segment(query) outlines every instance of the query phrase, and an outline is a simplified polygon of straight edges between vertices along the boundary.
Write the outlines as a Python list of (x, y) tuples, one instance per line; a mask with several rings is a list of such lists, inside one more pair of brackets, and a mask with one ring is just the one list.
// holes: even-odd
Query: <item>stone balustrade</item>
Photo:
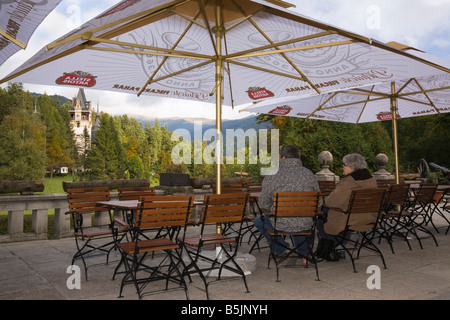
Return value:
[[(0, 243), (5, 242), (30, 240), (47, 239), (48, 227), (48, 220), (49, 210), (54, 210), (54, 238), (59, 238), (70, 235), (70, 216), (64, 214), (68, 211), (68, 203), (66, 194), (45, 194), (41, 195), (13, 195), (0, 197), (0, 211), (8, 211), (8, 226), (7, 235), (0, 235)], [(26, 210), (32, 210), (32, 233), (24, 233), (24, 216)]]
[[(50, 211), (54, 211), (54, 217), (53, 228), (54, 230), (53, 239), (59, 239), (65, 237), (72, 236), (73, 232), (70, 226), (70, 215), (65, 214), (68, 210), (67, 194), (63, 193), (60, 194), (20, 195), (12, 195), (0, 196), (0, 211), (8, 212), (8, 229), (6, 235), (0, 235), (0, 243), (19, 241), (36, 240), (48, 239), (48, 217)], [(316, 174), (317, 180), (330, 180), (338, 181), (340, 178), (328, 169), (333, 159), (332, 153), (325, 151), (319, 154), (318, 160), (323, 169)], [(392, 179), (392, 175), (384, 169), (388, 161), (386, 156), (382, 154), (377, 156), (376, 160), (379, 170), (373, 174), (378, 179)], [(26, 210), (31, 211), (32, 217), (32, 228), (31, 232), (24, 232), (24, 218)], [(196, 189), (189, 187), (197, 198), (203, 198), (204, 194), (212, 191), (204, 189)], [(111, 192), (111, 199), (117, 199), (117, 192)]]

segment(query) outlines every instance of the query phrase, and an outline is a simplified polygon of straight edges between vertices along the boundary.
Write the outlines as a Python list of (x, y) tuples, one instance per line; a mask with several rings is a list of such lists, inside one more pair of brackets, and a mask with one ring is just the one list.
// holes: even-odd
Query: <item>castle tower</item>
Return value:
[(87, 100), (84, 91), (81, 87), (78, 92), (77, 97), (72, 98), (72, 108), (69, 112), (71, 117), (71, 122), (72, 126), (76, 139), (76, 144), (81, 147), (85, 146), (83, 138), (84, 128), (86, 128), (89, 135), (88, 147), (90, 146), (91, 140), (92, 124), (93, 126), (92, 117), (92, 102)]

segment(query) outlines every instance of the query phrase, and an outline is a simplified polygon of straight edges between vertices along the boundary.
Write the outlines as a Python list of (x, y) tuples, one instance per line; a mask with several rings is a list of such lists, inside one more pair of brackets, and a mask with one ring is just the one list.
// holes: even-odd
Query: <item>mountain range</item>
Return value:
[[(202, 137), (206, 130), (213, 129), (216, 127), (215, 120), (195, 118), (173, 118), (153, 119), (151, 120), (130, 115), (129, 117), (132, 117), (144, 125), (149, 122), (153, 127), (157, 119), (159, 126), (166, 127), (169, 132), (179, 129), (184, 129), (188, 131), (191, 137), (194, 137), (194, 127), (201, 125)], [(222, 131), (224, 135), (227, 129), (241, 129), (245, 132), (249, 129), (253, 129), (257, 130), (270, 128), (271, 124), (268, 122), (257, 124), (257, 115), (251, 116), (240, 119), (230, 120), (222, 120)]]
[[(194, 137), (194, 131), (195, 125), (201, 124), (202, 136), (203, 137), (204, 132), (210, 129), (215, 129), (215, 120), (200, 118), (175, 118), (165, 118), (157, 119), (159, 126), (163, 127), (165, 126), (169, 132), (179, 129), (184, 129), (188, 131), (191, 137)], [(245, 132), (249, 129), (253, 129), (257, 130), (262, 129), (267, 129), (271, 127), (270, 121), (258, 124), (256, 115), (250, 116), (241, 119), (229, 120), (222, 120), (222, 131), (224, 135), (227, 129), (241, 129)], [(137, 115), (127, 115), (131, 118), (133, 118), (142, 124), (144, 126), (147, 122), (154, 126), (156, 119), (150, 119)], [(56, 101), (61, 105), (67, 102), (71, 102), (71, 100), (65, 97), (58, 95), (53, 95), (49, 97)], [(30, 93), (34, 96), (39, 96), (42, 94), (36, 93)]]

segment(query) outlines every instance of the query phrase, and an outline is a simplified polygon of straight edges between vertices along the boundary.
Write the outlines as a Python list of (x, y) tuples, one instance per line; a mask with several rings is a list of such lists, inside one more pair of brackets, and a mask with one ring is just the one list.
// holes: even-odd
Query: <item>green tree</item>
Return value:
[(373, 171), (377, 169), (374, 160), (377, 154), (382, 152), (388, 155), (392, 161), (390, 161), (388, 169), (392, 168), (393, 163), (391, 143), (386, 129), (379, 123), (372, 123), (355, 125), (355, 124), (313, 120), (298, 118), (262, 115), (258, 117), (259, 121), (270, 121), (275, 129), (279, 129), (280, 141), (280, 146), (287, 144), (293, 144), (299, 147), (301, 154), (303, 164), (314, 172), (320, 171), (321, 169), (317, 159), (321, 151), (330, 151), (335, 159), (331, 165), (330, 170), (338, 175), (342, 175), (342, 165), (341, 160), (346, 154), (353, 153), (361, 153), (367, 160), (369, 167)]
[(0, 125), (0, 150), (2, 150), (2, 154), (0, 158), (0, 179), (11, 180), (32, 180), (44, 178), (46, 157), (45, 146), (45, 127), (38, 117), (21, 108), (16, 108), (15, 112), (4, 117)]
[(88, 162), (91, 173), (91, 179), (113, 179), (122, 178), (124, 174), (123, 166), (121, 166), (121, 161), (123, 156), (123, 152), (116, 129), (115, 128), (113, 119), (107, 114), (102, 114), (100, 118), (100, 126), (96, 134), (90, 151), (88, 155)]

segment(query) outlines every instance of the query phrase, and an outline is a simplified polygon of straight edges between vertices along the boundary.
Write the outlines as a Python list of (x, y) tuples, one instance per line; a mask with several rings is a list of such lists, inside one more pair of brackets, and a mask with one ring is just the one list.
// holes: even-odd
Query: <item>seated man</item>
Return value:
[[(258, 200), (258, 204), (264, 214), (256, 217), (254, 223), (255, 226), (268, 241), (272, 241), (272, 239), (266, 230), (273, 230), (273, 219), (269, 216), (272, 212), (274, 192), (291, 191), (319, 191), (319, 185), (312, 171), (303, 166), (300, 157), (300, 153), (297, 147), (293, 145), (285, 145), (280, 152), (280, 160), (279, 167), (277, 172), (264, 178), (262, 185), (262, 190)], [(309, 230), (313, 223), (312, 218), (297, 218), (293, 219), (287, 218), (283, 218), (277, 221), (277, 229), (287, 232), (297, 232), (303, 230)], [(297, 247), (302, 242), (297, 252), (303, 259), (303, 263), (306, 264), (306, 257), (308, 256), (306, 240), (304, 236), (294, 236), (294, 242)], [(289, 245), (281, 236), (274, 244), (275, 253), (279, 256), (285, 254)]]

